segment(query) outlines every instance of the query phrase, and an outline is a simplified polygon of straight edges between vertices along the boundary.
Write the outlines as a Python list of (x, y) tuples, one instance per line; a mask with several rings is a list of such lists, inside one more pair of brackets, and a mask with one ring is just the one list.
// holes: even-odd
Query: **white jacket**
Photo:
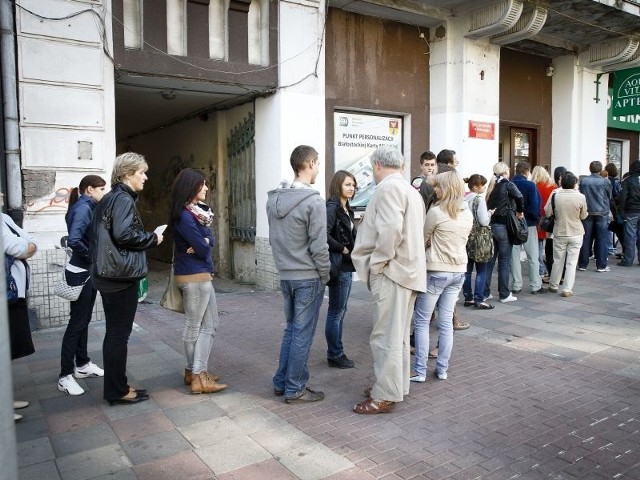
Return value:
[[(29, 243), (36, 243), (34, 237), (24, 230), (17, 226), (13, 220), (7, 215), (2, 212), (2, 238), (5, 254), (16, 258), (11, 268), (11, 272), (16, 282), (18, 293), (20, 298), (26, 298), (26, 291), (27, 279), (30, 278), (30, 269), (26, 261), (16, 259), (25, 256), (28, 252), (28, 247)], [(18, 235), (14, 234), (11, 230), (12, 228)]]
[(431, 207), (426, 216), (424, 235), (425, 243), (430, 239), (430, 247), (426, 249), (427, 272), (437, 271), (448, 272), (466, 272), (468, 260), (466, 246), (469, 234), (473, 225), (473, 216), (465, 201), (460, 204), (460, 210), (456, 219), (452, 219), (447, 212), (443, 210), (437, 204)]

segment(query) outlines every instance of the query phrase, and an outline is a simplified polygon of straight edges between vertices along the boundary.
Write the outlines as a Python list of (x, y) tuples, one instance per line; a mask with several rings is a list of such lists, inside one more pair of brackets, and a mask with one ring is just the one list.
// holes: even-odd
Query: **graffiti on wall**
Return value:
[(55, 213), (64, 212), (67, 210), (71, 191), (73, 187), (60, 187), (51, 194), (34, 200), (28, 201), (26, 204), (26, 211), (30, 213)]

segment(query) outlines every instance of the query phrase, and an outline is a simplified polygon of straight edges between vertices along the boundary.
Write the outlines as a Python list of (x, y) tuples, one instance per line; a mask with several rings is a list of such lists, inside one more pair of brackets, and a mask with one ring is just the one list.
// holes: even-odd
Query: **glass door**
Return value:
[(611, 163), (615, 164), (618, 170), (618, 174), (620, 177), (622, 170), (622, 158), (623, 142), (617, 140), (607, 139), (607, 150), (606, 155), (607, 163)]
[(524, 161), (528, 162), (532, 169), (537, 163), (536, 147), (537, 141), (537, 131), (534, 129), (511, 127), (511, 158), (510, 167), (512, 175), (515, 173), (515, 167), (517, 163)]

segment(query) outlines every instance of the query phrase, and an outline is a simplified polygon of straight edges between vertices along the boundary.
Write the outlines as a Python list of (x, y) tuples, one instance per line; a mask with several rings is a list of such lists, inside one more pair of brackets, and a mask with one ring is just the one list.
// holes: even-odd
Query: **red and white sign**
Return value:
[(479, 121), (469, 120), (469, 132), (468, 134), (470, 138), (484, 139), (488, 139), (492, 140), (495, 139), (495, 123), (491, 122), (485, 122)]

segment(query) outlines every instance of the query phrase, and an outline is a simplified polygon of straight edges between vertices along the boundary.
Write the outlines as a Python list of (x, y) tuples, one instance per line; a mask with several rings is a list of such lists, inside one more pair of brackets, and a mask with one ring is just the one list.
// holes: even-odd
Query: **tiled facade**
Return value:
[[(65, 262), (65, 251), (61, 249), (40, 250), (29, 262), (31, 267), (31, 281), (29, 293), (29, 308), (32, 316), (35, 316), (35, 327), (40, 328), (47, 328), (67, 325), (69, 317), (70, 302), (53, 294), (54, 285), (62, 279)], [(98, 292), (93, 314), (92, 321), (99, 321), (104, 320), (101, 298)]]
[(269, 242), (269, 239), (264, 237), (256, 237), (255, 241), (257, 268), (256, 281), (256, 285), (259, 289), (268, 290), (279, 290), (279, 275), (274, 264), (272, 252)]

